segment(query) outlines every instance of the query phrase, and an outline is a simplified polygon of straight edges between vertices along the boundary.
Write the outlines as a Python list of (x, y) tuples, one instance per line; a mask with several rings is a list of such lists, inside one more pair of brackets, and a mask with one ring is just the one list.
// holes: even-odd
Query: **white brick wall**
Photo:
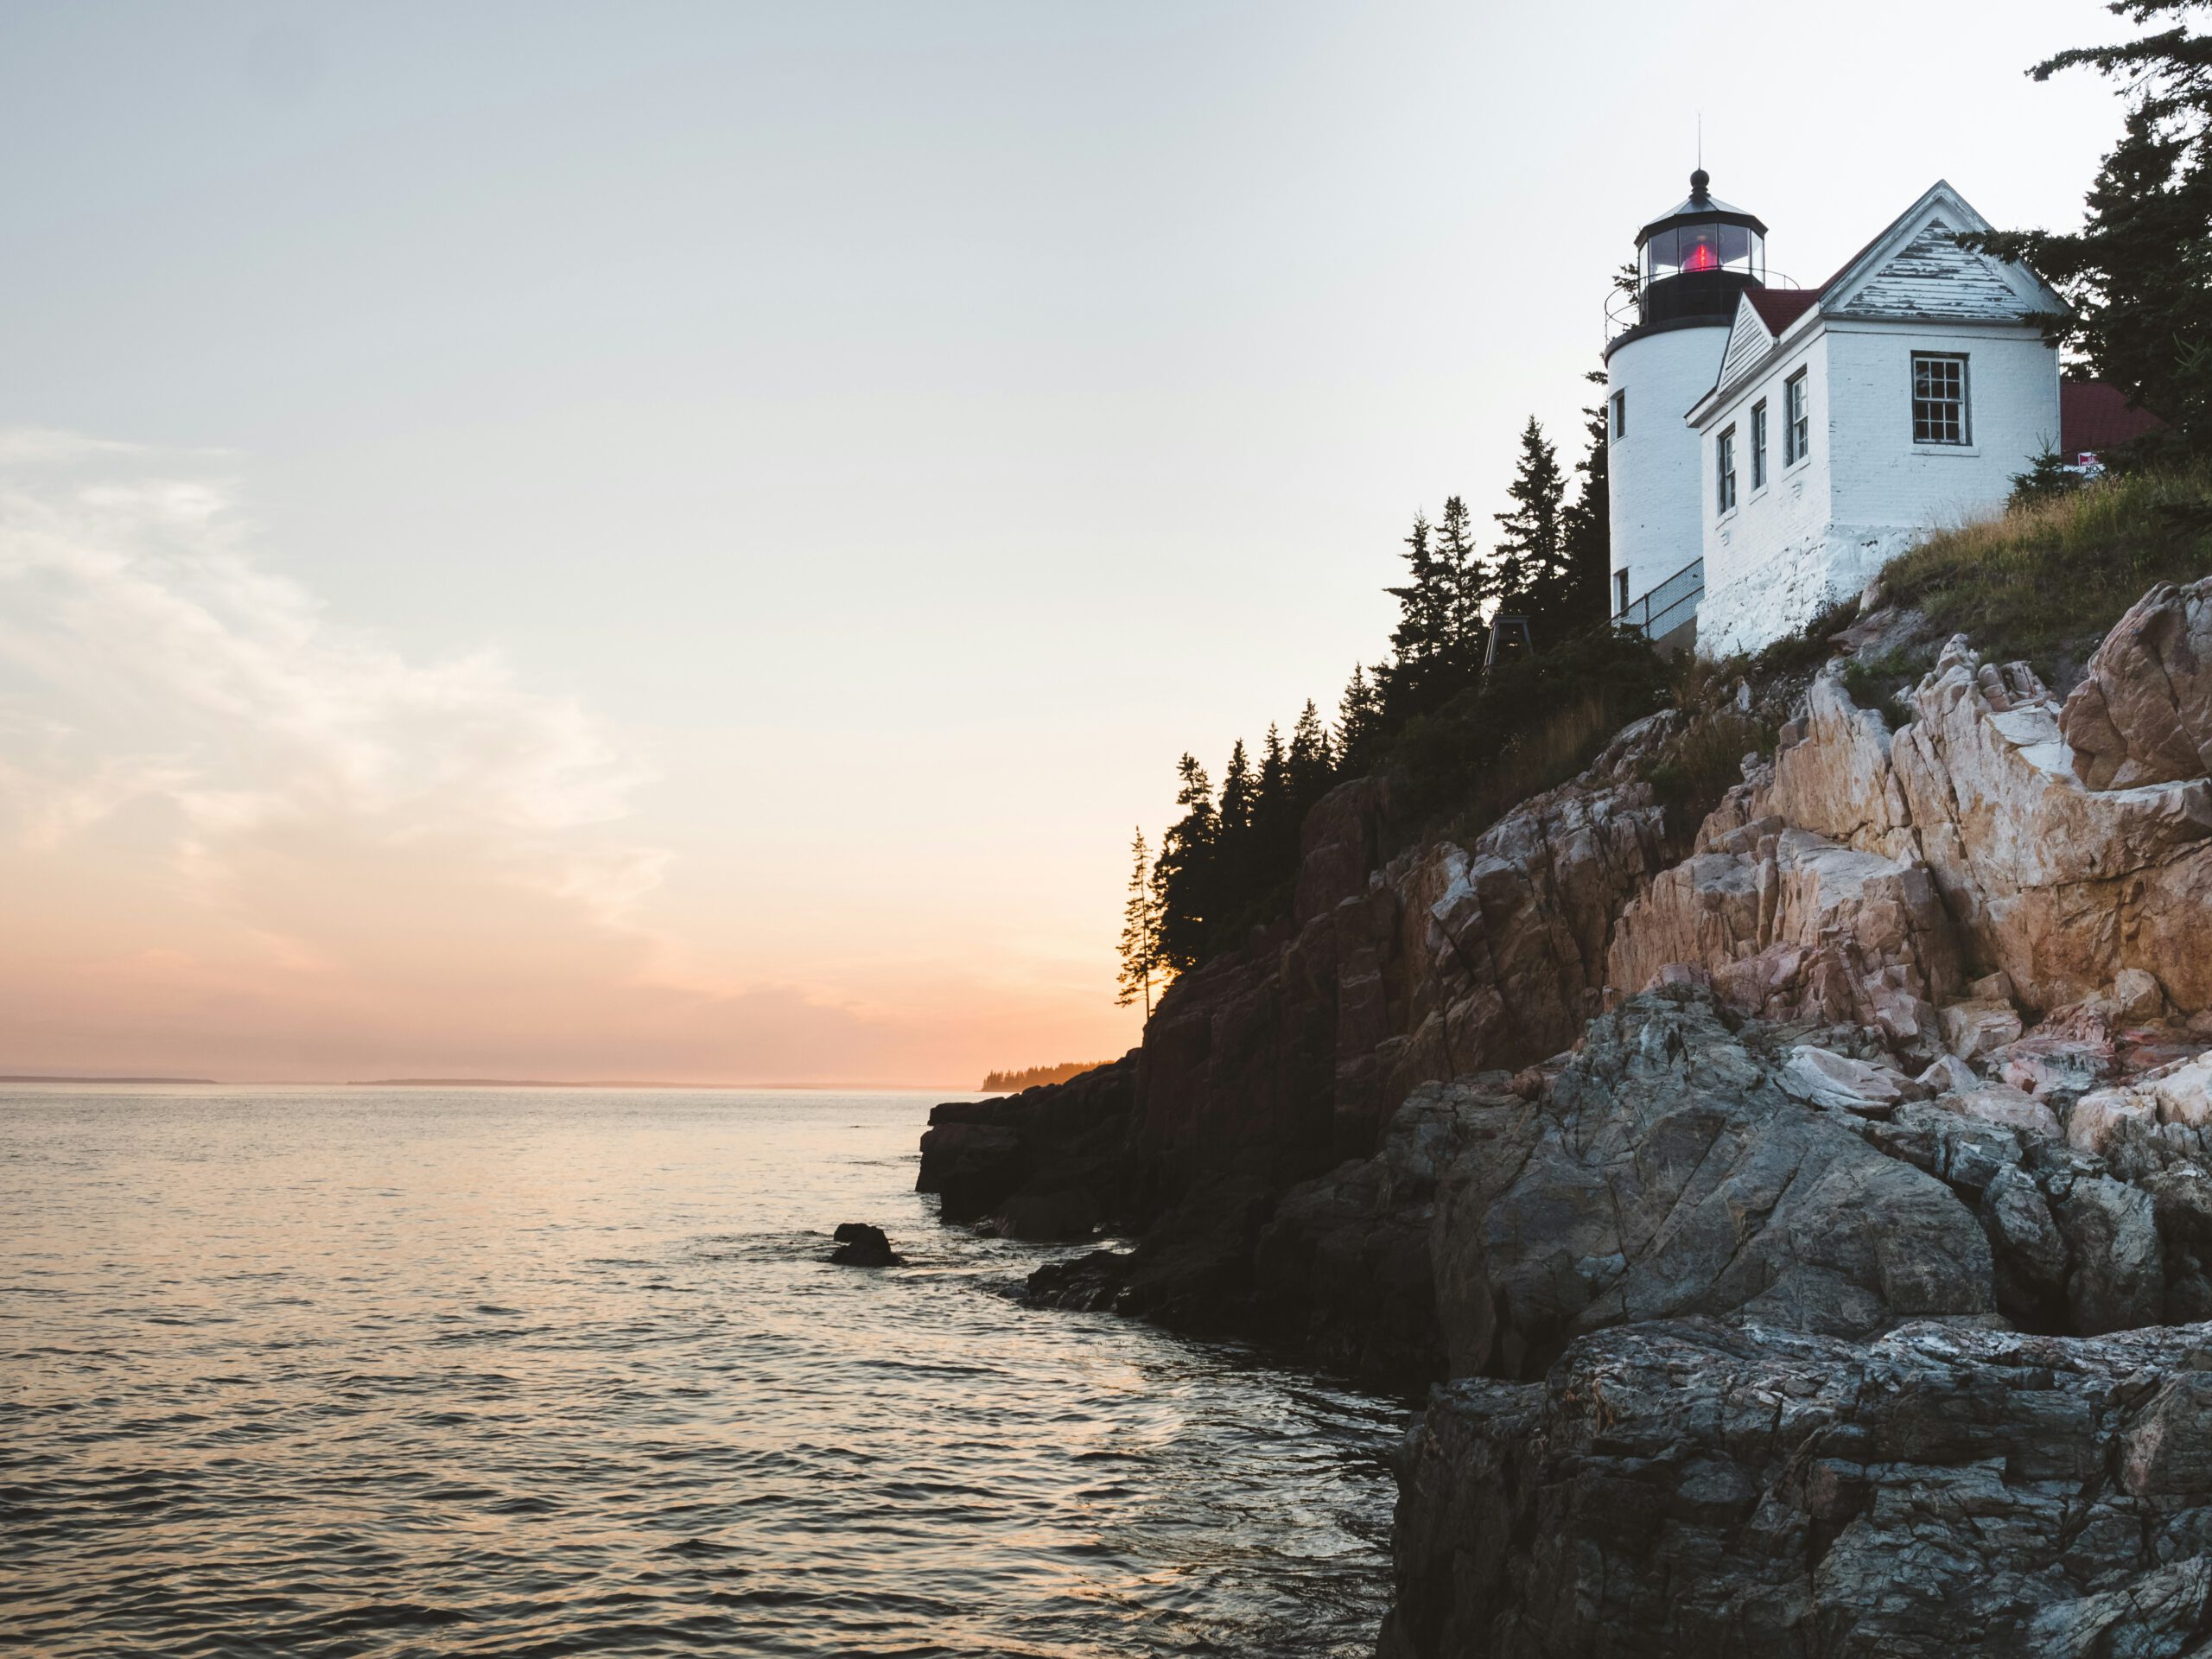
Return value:
[[(1607, 393), (1625, 390), (1629, 403), (1628, 431), (1611, 445), (1609, 461), (1611, 569), (1630, 573), (1630, 600), (1639, 598), (1701, 555), (1699, 436), (1683, 419), (1692, 404), (1711, 390), (1730, 334), (1725, 320), (1708, 327), (1668, 329), (1628, 341), (1612, 351), (1607, 361)], [(1609, 605), (1617, 611), (1619, 602), (1617, 575)]]
[[(2031, 325), (1861, 321), (1819, 317), (1766, 372), (1707, 412), (1698, 426), (1706, 480), (1701, 502), (1707, 588), (1700, 613), (1699, 652), (1713, 658), (1757, 649), (1802, 626), (1821, 606), (1855, 594), (1883, 564), (1928, 533), (2001, 509), (2013, 476), (2057, 439), (2057, 355)], [(1968, 359), (1971, 442), (1964, 446), (1916, 446), (1912, 440), (1910, 357), (1915, 351), (1963, 353)], [(1801, 365), (1807, 368), (1813, 440), (1810, 455), (1793, 467), (1783, 467), (1783, 383)], [(1738, 507), (1719, 516), (1713, 482), (1719, 434), (1737, 429)], [(1750, 410), (1763, 398), (1769, 406), (1770, 482), (1763, 491), (1752, 488)]]

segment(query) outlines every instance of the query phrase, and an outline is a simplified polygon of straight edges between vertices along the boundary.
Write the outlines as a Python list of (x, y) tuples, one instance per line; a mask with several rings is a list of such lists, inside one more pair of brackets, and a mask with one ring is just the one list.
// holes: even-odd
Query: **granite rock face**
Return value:
[(1578, 1341), (1540, 1383), (1469, 1380), (1438, 1389), (1404, 1443), (1395, 1549), (1399, 1592), (1380, 1641), (1383, 1659), (1562, 1659), (1713, 1653), (1845, 1659), (2200, 1654), (2212, 1631), (2212, 1331), (2191, 1325), (2086, 1339), (2027, 1336), (1955, 1321), (1911, 1323), (1866, 1344), (1763, 1327), (1683, 1321), (1632, 1325)]
[(1858, 1111), (1809, 1103), (1796, 1072), (1811, 1047), (1772, 1027), (1732, 1032), (1707, 995), (1679, 987), (1649, 993), (1593, 1021), (1582, 1046), (1536, 1102), (1521, 1103), (1521, 1116), (1469, 1138), (1442, 1178), (1433, 1229), (1438, 1306), (1452, 1372), (1535, 1376), (1577, 1336), (1612, 1325), (1697, 1313), (1722, 1314), (1827, 1333), (1865, 1335), (1912, 1315), (1994, 1312), (1989, 1239), (1972, 1209), (1935, 1174), (1867, 1140)]
[[(2200, 761), (2186, 771), (2175, 739), (2158, 748), (2164, 776), (2127, 787), (2090, 787), (2084, 780), (2122, 776), (2071, 746), (2056, 703), (2025, 664), (1985, 664), (1960, 636), (1910, 696), (1916, 718), (1892, 735), (1878, 715), (1855, 708), (1835, 673), (1814, 682), (1803, 721), (1786, 734), (1770, 783), (1740, 809), (1929, 872), (1956, 929), (1960, 954), (1980, 971), (2003, 969), (2022, 1005), (2038, 1014), (2098, 995), (2125, 972), (2146, 976), (2185, 1014), (2212, 1006), (2212, 952), (2205, 949), (2201, 919), (2212, 899), (2212, 784)], [(2100, 652), (2107, 699), (2122, 687), (2122, 625)], [(2069, 729), (2086, 741), (2091, 726), (2083, 715)], [(2126, 672), (2150, 672), (2149, 664), (2133, 661)]]
[(2076, 776), (2091, 790), (2103, 790), (2188, 779), (2212, 773), (2212, 578), (2183, 588), (2159, 583), (2116, 623), (2088, 665), (2088, 676), (2068, 697), (2058, 721)]

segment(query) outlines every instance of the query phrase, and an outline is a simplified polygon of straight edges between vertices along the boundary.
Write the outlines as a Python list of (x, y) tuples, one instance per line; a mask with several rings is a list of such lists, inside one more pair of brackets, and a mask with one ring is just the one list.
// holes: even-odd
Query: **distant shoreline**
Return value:
[(0, 1075), (0, 1084), (182, 1084), (216, 1085), (218, 1080), (202, 1077), (141, 1076), (86, 1076), (35, 1074)]

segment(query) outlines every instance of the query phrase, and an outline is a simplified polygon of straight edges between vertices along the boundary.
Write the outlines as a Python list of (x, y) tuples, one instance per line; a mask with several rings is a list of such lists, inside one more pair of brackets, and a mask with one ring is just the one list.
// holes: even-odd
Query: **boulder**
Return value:
[(1979, 1214), (1992, 1246), (1997, 1303), (2001, 1312), (2025, 1328), (2050, 1331), (2064, 1329), (2066, 1277), (2069, 1261), (2068, 1247), (2044, 1193), (2028, 1174), (2015, 1165), (1997, 1171), (1985, 1191)]
[(836, 1264), (873, 1268), (904, 1265), (904, 1258), (894, 1253), (884, 1231), (872, 1224), (850, 1222), (838, 1225), (833, 1236), (838, 1246), (828, 1260)]
[(2152, 974), (2137, 968), (2124, 969), (2116, 976), (2109, 997), (2126, 1022), (2140, 1023), (2160, 1019), (2166, 1014), (2167, 1001), (2161, 984)]
[(2051, 1107), (2010, 1084), (1996, 1082), (1941, 1097), (1936, 1104), (1956, 1114), (2044, 1139), (2055, 1141), (2063, 1138), (2063, 1131)]
[(1378, 1649), (1384, 1659), (1614, 1659), (1630, 1655), (1794, 1655), (1813, 1659), (1948, 1659), (1961, 1653), (2031, 1658), (2197, 1653), (2212, 1621), (2212, 1385), (2203, 1329), (2157, 1329), (2087, 1340), (1991, 1330), (1955, 1321), (1912, 1323), (1868, 1343), (1691, 1319), (1628, 1326), (1577, 1341), (1541, 1382), (1455, 1382), (1437, 1391), (1403, 1441), (1394, 1548), (1396, 1592)]
[(2069, 696), (2058, 720), (2075, 775), (2091, 790), (2108, 790), (2203, 777), (2212, 771), (2212, 577), (2181, 588), (2164, 582), (2152, 588), (2113, 626), (2090, 660), (2086, 677)]
[(2020, 1039), (2024, 1027), (2019, 1014), (2009, 1003), (1979, 1000), (1954, 1003), (1940, 1011), (1945, 1046), (1952, 1054), (1970, 1061), (1986, 1058)]
[(1853, 1058), (1806, 1043), (1791, 1048), (1788, 1061), (1776, 1079), (1784, 1091), (1811, 1104), (1832, 1109), (1851, 1111), (1867, 1117), (1889, 1117), (1907, 1100), (1923, 1098), (1928, 1090), (1893, 1068)]

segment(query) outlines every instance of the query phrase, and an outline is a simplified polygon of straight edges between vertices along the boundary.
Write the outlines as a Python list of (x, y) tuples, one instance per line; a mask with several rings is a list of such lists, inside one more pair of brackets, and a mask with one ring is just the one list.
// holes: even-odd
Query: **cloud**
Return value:
[(425, 662), (334, 620), (308, 589), (258, 560), (232, 481), (208, 471), (219, 456), (167, 454), (63, 432), (0, 430), (0, 830), (29, 850), (52, 850), (113, 820), (156, 809), (173, 870), (210, 903), (251, 910), (239, 880), (257, 844), (331, 829), (353, 846), (439, 847), (445, 856), (570, 903), (598, 926), (621, 927), (661, 879), (666, 855), (607, 836), (650, 773), (612, 730), (574, 701), (528, 689), (494, 651)]

